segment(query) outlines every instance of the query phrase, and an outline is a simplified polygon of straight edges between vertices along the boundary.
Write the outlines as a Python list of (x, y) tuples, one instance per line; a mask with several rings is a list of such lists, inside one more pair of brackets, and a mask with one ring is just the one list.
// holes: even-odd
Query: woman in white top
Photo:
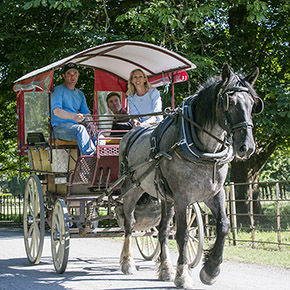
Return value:
[[(155, 112), (162, 112), (162, 103), (159, 91), (151, 86), (145, 73), (140, 69), (134, 69), (130, 74), (128, 82), (128, 88), (127, 92), (129, 108), (129, 114), (131, 115), (152, 113)], [(133, 119), (132, 118), (133, 126), (134, 127), (141, 125), (147, 125), (151, 124), (155, 122), (159, 122), (162, 120), (162, 116), (147, 116)]]

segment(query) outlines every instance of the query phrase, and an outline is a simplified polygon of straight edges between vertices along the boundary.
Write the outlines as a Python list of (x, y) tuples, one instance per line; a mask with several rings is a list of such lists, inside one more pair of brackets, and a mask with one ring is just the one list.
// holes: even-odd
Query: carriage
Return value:
[[(131, 41), (117, 41), (90, 48), (55, 62), (25, 75), (16, 81), (14, 87), (17, 97), (18, 147), (20, 173), (29, 173), (24, 199), (23, 223), (25, 248), (28, 260), (33, 264), (38, 264), (41, 258), (44, 240), (45, 230), (49, 229), (51, 233), (51, 248), (54, 267), (57, 273), (64, 273), (68, 262), (70, 237), (112, 237), (123, 236), (122, 197), (120, 186), (126, 176), (119, 176), (119, 143), (122, 137), (112, 137), (112, 116), (107, 109), (105, 99), (107, 94), (113, 91), (120, 95), (123, 107), (127, 109), (126, 84), (130, 71), (138, 67), (146, 73), (151, 84), (156, 87), (172, 85), (172, 108), (174, 108), (174, 84), (188, 79), (187, 70), (193, 69), (195, 65), (183, 57), (164, 48), (147, 43)], [(93, 99), (93, 118), (98, 130), (98, 138), (103, 140), (102, 145), (97, 146), (94, 156), (81, 156), (75, 141), (66, 141), (54, 138), (51, 122), (50, 98), (59, 69), (68, 62), (72, 62), (94, 74), (94, 83), (91, 95)], [(150, 260), (157, 256), (160, 249), (156, 240), (157, 232), (156, 226), (160, 218), (160, 204), (158, 200), (150, 200), (150, 204), (138, 204), (135, 213), (136, 223), (134, 234), (139, 251), (144, 258)], [(200, 208), (196, 202), (188, 207), (187, 216), (187, 225), (190, 234), (187, 249), (187, 256), (191, 267), (195, 267), (201, 259), (203, 244), (203, 224)], [(170, 234), (173, 238), (175, 234), (175, 224), (173, 220)], [(23, 165), (28, 159), (29, 167), (28, 171)], [(108, 220), (114, 221), (107, 225)]]

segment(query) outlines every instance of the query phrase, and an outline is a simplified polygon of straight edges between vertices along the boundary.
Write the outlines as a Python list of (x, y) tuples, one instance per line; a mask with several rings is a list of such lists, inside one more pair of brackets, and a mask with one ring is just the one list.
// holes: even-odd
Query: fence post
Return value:
[(281, 222), (280, 217), (280, 205), (279, 198), (280, 200), (279, 196), (280, 192), (279, 188), (279, 184), (280, 183), (276, 182), (276, 198), (277, 214), (277, 234), (278, 248), (280, 252), (281, 250), (281, 225), (280, 220)]
[(232, 227), (233, 241), (233, 245), (236, 246), (237, 242), (238, 235), (237, 230), (237, 218), (236, 209), (235, 192), (234, 183), (232, 182), (230, 182), (230, 192), (231, 210), (231, 217)]
[[(226, 210), (227, 216), (230, 221), (231, 218), (230, 202), (230, 199), (229, 186), (225, 186), (226, 203)], [(230, 246), (231, 243), (231, 229), (228, 234), (228, 240)], [(232, 226), (231, 224), (230, 222), (230, 226)]]
[(252, 232), (251, 230), (252, 242), (252, 247), (254, 250), (255, 246), (255, 234), (254, 213), (253, 196), (252, 184), (250, 181), (249, 185), (249, 189), (250, 205), (250, 216), (251, 226)]

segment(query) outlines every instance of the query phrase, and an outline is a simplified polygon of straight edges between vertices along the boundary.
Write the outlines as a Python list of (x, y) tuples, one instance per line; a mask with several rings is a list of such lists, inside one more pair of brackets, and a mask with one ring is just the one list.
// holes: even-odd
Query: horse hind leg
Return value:
[(157, 228), (159, 233), (158, 236), (159, 241), (161, 250), (160, 253), (158, 261), (159, 262), (158, 273), (158, 279), (164, 281), (172, 281), (173, 279), (174, 271), (170, 257), (169, 253), (168, 242), (169, 231), (170, 223), (174, 213), (173, 208), (173, 204), (168, 202), (166, 204), (163, 200), (161, 205), (162, 209), (161, 220)]
[(223, 251), (225, 240), (229, 230), (229, 221), (226, 215), (225, 208), (225, 199), (224, 190), (222, 189), (219, 194), (215, 196), (210, 200), (205, 203), (211, 210), (216, 220), (216, 233), (217, 237), (213, 247), (205, 253), (204, 263), (203, 267), (200, 272), (200, 278), (203, 283), (207, 285), (212, 285), (215, 281), (220, 272), (220, 264), (222, 263), (222, 259)]
[(176, 203), (175, 208), (175, 218), (177, 229), (176, 235), (176, 239), (178, 246), (179, 255), (177, 263), (176, 272), (174, 282), (177, 288), (193, 289), (193, 282), (187, 262), (186, 252), (186, 248), (189, 236), (188, 229), (187, 230), (186, 212), (187, 206), (183, 204), (179, 206)]
[(126, 196), (123, 200), (124, 222), (125, 238), (122, 250), (120, 257), (120, 264), (121, 270), (124, 274), (129, 275), (136, 273), (136, 269), (133, 257), (132, 234), (134, 223), (135, 223), (134, 214), (135, 207), (138, 200), (142, 194), (142, 191), (134, 188), (131, 193), (128, 192)]

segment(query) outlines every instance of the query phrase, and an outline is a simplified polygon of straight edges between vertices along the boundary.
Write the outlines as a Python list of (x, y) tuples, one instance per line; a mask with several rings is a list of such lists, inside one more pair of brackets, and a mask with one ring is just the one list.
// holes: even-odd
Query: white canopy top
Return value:
[(128, 80), (130, 72), (134, 69), (141, 68), (148, 77), (164, 73), (182, 71), (192, 69), (196, 67), (193, 63), (178, 54), (161, 47), (149, 43), (133, 41), (116, 41), (118, 42), (107, 43), (91, 48), (82, 51), (78, 53), (55, 62), (51, 64), (31, 72), (14, 81), (19, 82), (50, 70), (59, 68), (67, 63), (72, 62), (80, 66), (100, 69), (112, 73), (125, 80)]

